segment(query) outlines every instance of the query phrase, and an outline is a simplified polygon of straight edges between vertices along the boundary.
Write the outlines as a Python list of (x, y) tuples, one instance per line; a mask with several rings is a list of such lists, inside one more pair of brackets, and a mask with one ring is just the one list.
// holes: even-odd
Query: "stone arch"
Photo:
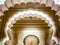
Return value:
[[(48, 23), (49, 26), (51, 31), (53, 30), (53, 36), (52, 36), (52, 39), (54, 37), (54, 34), (56, 30), (55, 30), (56, 29), (54, 24), (54, 21), (51, 18), (51, 17), (44, 13), (36, 10), (32, 10), (30, 9), (30, 10), (25, 10), (26, 11), (18, 12), (17, 14), (14, 15), (9, 19), (9, 21), (6, 23), (5, 30), (6, 30), (6, 35), (9, 36), (7, 35), (7, 30), (12, 30), (10, 29), (13, 26), (14, 23), (16, 23), (17, 20), (20, 20), (20, 18), (29, 17), (29, 16), (33, 16), (33, 17), (36, 16), (37, 18), (41, 18), (42, 20), (45, 20), (46, 23)], [(55, 37), (55, 40), (57, 41)], [(44, 17), (43, 15), (45, 15)], [(35, 12), (33, 13), (33, 12)], [(47, 18), (47, 17), (49, 17)], [(48, 19), (49, 18), (49, 20)], [(52, 27), (54, 27), (52, 28)], [(50, 21), (51, 21), (51, 22)], [(50, 23), (49, 22), (50, 22)], [(53, 22), (53, 23), (52, 23)]]
[(10, 7), (14, 7), (14, 5), (18, 4), (18, 5), (22, 3), (24, 3), (25, 4), (30, 2), (34, 4), (34, 3), (38, 2), (36, 3), (43, 4), (47, 7), (51, 7), (51, 11), (52, 10), (56, 11), (56, 14), (54, 14), (60, 16), (60, 8), (59, 10), (60, 6), (53, 3), (55, 2), (52, 0), (34, 0), (36, 1), (32, 0), (22, 0), (24, 1), (20, 0), (6, 0), (5, 3), (6, 4), (0, 5), (0, 16), (4, 15), (4, 12), (9, 10)]
[(53, 10), (56, 11), (56, 14), (54, 14), (60, 16), (59, 14), (60, 12), (60, 8), (59, 10), (60, 6), (55, 4), (53, 0), (34, 0), (36, 1), (32, 0), (27, 1), (29, 0), (22, 0), (24, 1), (20, 0), (6, 0), (4, 4), (0, 5), (0, 16), (4, 15), (4, 12), (9, 10), (10, 7), (14, 7), (17, 3), (19, 5), (23, 3), (26, 4), (31, 2), (33, 4), (38, 3), (42, 5), (43, 3), (46, 7), (50, 7), (52, 11)]
[[(8, 30), (11, 27), (11, 25), (13, 25), (16, 21), (19, 20), (20, 18), (29, 17), (29, 16), (36, 16), (37, 18), (41, 18), (42, 20), (45, 20), (46, 23), (48, 23), (49, 26), (52, 27), (53, 26), (53, 28), (52, 29), (55, 30), (56, 29), (54, 24), (55, 24), (53, 20), (51, 17), (44, 13), (37, 10), (31, 10), (31, 9), (28, 9), (29, 10), (21, 11), (21, 12), (19, 12), (11, 17), (8, 22), (6, 23), (6, 27), (8, 25)], [(49, 19), (46, 18), (49, 17)], [(45, 16), (43, 16), (44, 14)], [(34, 13), (33, 12), (34, 12)], [(52, 23), (53, 22), (53, 23)], [(54, 25), (54, 26), (53, 25)], [(6, 30), (6, 29), (5, 30)], [(55, 32), (55, 31), (54, 32)]]
[(52, 10), (56, 11), (56, 15), (60, 16), (59, 13), (60, 15), (60, 6), (55, 4), (56, 3), (52, 0), (6, 0), (4, 4), (0, 5), (0, 14), (1, 12), (0, 16), (4, 15), (3, 12), (8, 11), (10, 7), (15, 7), (13, 6), (17, 4), (20, 5), (22, 3), (26, 4), (30, 2), (34, 4), (35, 3), (43, 4), (47, 7), (51, 7), (51, 11)]
[(55, 4), (53, 0), (34, 0), (36, 1), (32, 0), (27, 1), (29, 0), (22, 0), (24, 1), (20, 0), (6, 0), (4, 4), (2, 5), (0, 5), (0, 14), (1, 16), (4, 15), (3, 12), (8, 11), (10, 7), (15, 7), (13, 6), (17, 4), (20, 5), (22, 3), (26, 4), (30, 2), (34, 4), (35, 3), (43, 4), (47, 7), (51, 7), (51, 10), (53, 10), (57, 12), (56, 15), (60, 16), (59, 15), (60, 11), (59, 8), (60, 6)]
[(33, 38), (37, 39), (37, 44), (39, 44), (39, 38), (37, 36), (33, 35), (29, 35), (25, 37), (23, 41), (24, 45), (26, 40), (26, 39), (31, 36), (31, 37), (35, 37)]

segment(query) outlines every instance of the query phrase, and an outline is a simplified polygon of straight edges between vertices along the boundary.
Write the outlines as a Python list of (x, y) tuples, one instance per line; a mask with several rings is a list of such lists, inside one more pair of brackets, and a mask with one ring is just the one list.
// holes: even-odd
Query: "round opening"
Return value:
[(39, 40), (37, 36), (33, 35), (29, 35), (25, 37), (23, 41), (24, 45), (38, 45), (39, 44)]

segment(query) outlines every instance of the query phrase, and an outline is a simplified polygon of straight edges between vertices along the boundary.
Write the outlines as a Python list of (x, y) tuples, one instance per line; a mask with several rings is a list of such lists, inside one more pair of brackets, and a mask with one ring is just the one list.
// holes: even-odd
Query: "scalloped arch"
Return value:
[(30, 2), (34, 4), (34, 3), (38, 2), (36, 3), (43, 4), (47, 7), (51, 7), (51, 11), (52, 10), (56, 11), (56, 14), (54, 14), (60, 16), (60, 6), (55, 4), (53, 0), (6, 0), (5, 3), (6, 4), (0, 5), (0, 16), (4, 15), (4, 12), (9, 10), (10, 7), (15, 7), (13, 6), (17, 4), (20, 5), (21, 3), (25, 3), (25, 4)]
[(51, 11), (52, 10), (56, 11), (56, 14), (54, 14), (60, 16), (60, 6), (55, 4), (56, 3), (52, 0), (6, 0), (4, 4), (0, 5), (0, 11), (1, 15), (0, 13), (1, 16), (4, 15), (3, 12), (8, 11), (10, 7), (15, 7), (13, 6), (17, 4), (20, 5), (22, 3), (26, 4), (30, 2), (34, 4), (34, 3), (38, 2), (37, 3), (46, 5), (46, 7), (51, 7)]
[[(52, 40), (54, 37), (57, 43), (57, 40), (54, 36), (56, 29), (54, 21), (51, 19), (51, 17), (44, 13), (37, 10), (33, 10), (29, 9), (31, 10), (27, 10), (19, 12), (13, 15), (6, 24), (5, 29), (7, 37), (8, 37), (7, 32), (9, 30), (11, 30), (11, 26), (12, 27), (15, 22), (16, 24), (16, 21), (21, 19), (22, 18), (32, 16), (37, 16), (35, 17), (40, 18), (46, 21), (51, 29), (49, 30), (54, 32), (53, 33)], [(52, 28), (51, 26), (52, 24)], [(49, 24), (49, 22), (50, 22), (50, 23)]]

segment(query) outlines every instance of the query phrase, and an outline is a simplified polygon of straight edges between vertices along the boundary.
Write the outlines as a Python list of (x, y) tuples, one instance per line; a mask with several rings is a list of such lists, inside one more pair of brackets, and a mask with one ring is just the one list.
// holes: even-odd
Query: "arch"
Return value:
[[(54, 33), (56, 29), (55, 24), (53, 20), (50, 16), (47, 15), (49, 14), (46, 14), (37, 10), (33, 10), (29, 9), (24, 11), (18, 12), (18, 13), (13, 15), (6, 24), (7, 28), (4, 30), (8, 30), (10, 27), (11, 29), (11, 27), (15, 22), (21, 18), (32, 16), (32, 17), (35, 16), (38, 18), (42, 18), (40, 19), (45, 20), (46, 24), (47, 22), (48, 24), (51, 28), (52, 30), (53, 28)], [(8, 26), (7, 27), (7, 25), (8, 25)]]
[[(7, 32), (7, 30), (12, 30), (10, 28), (12, 27), (14, 23), (16, 23), (17, 20), (20, 20), (20, 18), (23, 18), (27, 16), (27, 17), (32, 16), (37, 16), (35, 17), (40, 18), (44, 20), (45, 20), (46, 24), (47, 22), (50, 27), (50, 30), (53, 31), (53, 35), (52, 38), (53, 38), (57, 41), (55, 37), (54, 38), (54, 34), (56, 30), (55, 24), (53, 20), (50, 16), (47, 15), (49, 14), (46, 14), (37, 10), (33, 10), (29, 9), (30, 10), (27, 10), (19, 12), (18, 13), (13, 15), (6, 24), (5, 29), (7, 37), (8, 37)], [(49, 24), (49, 22), (50, 22), (50, 23)]]
[(29, 35), (25, 37), (23, 41), (24, 45), (25, 44), (25, 40), (29, 37), (31, 36), (37, 39), (38, 41), (38, 45), (39, 43), (39, 38), (37, 36), (33, 35)]
[[(22, 3), (26, 4), (30, 2), (34, 4), (34, 3), (38, 2), (39, 4), (43, 4), (47, 7), (51, 7), (51, 11), (52, 10), (56, 11), (56, 14), (54, 14), (60, 16), (60, 8), (59, 10), (60, 6), (53, 3), (55, 2), (52, 0), (44, 0), (40, 1), (42, 0), (36, 0), (38, 1), (34, 0), (36, 1), (32, 0), (27, 1), (29, 0), (24, 1), (26, 0), (21, 1), (23, 0), (6, 0), (5, 3), (6, 4), (0, 5), (0, 11), (1, 15), (0, 13), (1, 16), (4, 15), (4, 12), (9, 10), (10, 7), (14, 7), (16, 4), (20, 5)], [(54, 27), (55, 27), (55, 26), (54, 25)]]
[[(26, 4), (30, 2), (34, 4), (35, 3), (43, 4), (47, 7), (51, 7), (51, 10), (53, 10), (57, 12), (57, 13), (55, 14), (59, 16), (59, 12), (60, 12), (59, 8), (60, 6), (55, 4), (54, 1), (50, 0), (41, 0), (43, 1), (39, 0), (35, 1), (37, 0), (33, 1), (35, 0), (28, 0), (30, 1), (26, 0), (21, 1), (23, 0), (11, 0), (13, 1), (9, 0), (6, 0), (4, 4), (2, 5), (0, 5), (0, 8), (1, 12), (0, 10), (1, 16), (4, 15), (3, 12), (8, 11), (10, 7), (14, 7), (17, 3), (19, 5), (23, 3)], [(51, 1), (51, 5), (50, 3)], [(8, 5), (9, 4), (11, 5)]]
[(56, 11), (56, 14), (54, 14), (60, 16), (60, 6), (55, 4), (56, 3), (52, 0), (6, 0), (5, 3), (0, 5), (0, 11), (1, 15), (0, 13), (1, 16), (4, 15), (3, 12), (8, 11), (10, 7), (14, 7), (17, 3), (19, 5), (23, 3), (26, 4), (30, 2), (34, 4), (37, 3), (38, 3), (42, 5), (43, 4), (47, 7), (51, 7), (51, 11), (52, 10)]

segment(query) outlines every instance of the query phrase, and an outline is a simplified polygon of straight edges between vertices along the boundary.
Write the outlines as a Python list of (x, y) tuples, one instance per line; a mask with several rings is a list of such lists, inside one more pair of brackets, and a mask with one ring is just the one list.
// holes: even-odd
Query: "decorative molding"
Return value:
[(14, 7), (14, 6), (11, 0), (6, 0), (5, 3), (7, 7), (7, 8)]
[[(49, 7), (52, 7), (50, 8), (58, 13), (58, 11), (60, 7), (58, 4), (57, 6), (53, 0), (6, 0), (4, 4), (2, 5), (0, 5), (0, 8), (2, 12), (4, 12), (8, 10), (8, 7), (9, 9), (12, 5), (12, 7), (17, 4), (20, 5), (18, 4), (24, 3), (25, 3), (25, 4), (30, 2), (34, 4), (34, 3), (38, 2), (37, 3), (43, 4)], [(59, 14), (56, 15), (60, 16)], [(5, 6), (5, 4), (6, 4), (6, 5)], [(7, 7), (6, 8), (6, 6), (7, 6)]]
[(8, 9), (5, 5), (5, 4), (1, 5), (0, 6), (0, 10), (3, 12), (8, 11)]
[(0, 10), (0, 17), (4, 15)]

